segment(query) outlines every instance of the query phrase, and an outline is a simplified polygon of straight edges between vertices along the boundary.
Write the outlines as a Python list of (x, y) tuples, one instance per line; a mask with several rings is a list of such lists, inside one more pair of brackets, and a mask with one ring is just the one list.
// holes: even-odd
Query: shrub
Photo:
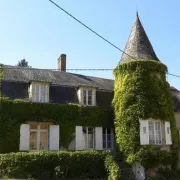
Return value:
[(120, 178), (120, 171), (119, 167), (114, 158), (112, 155), (107, 155), (105, 159), (105, 165), (106, 169), (108, 172), (108, 180), (119, 180)]
[(72, 179), (76, 178), (81, 179), (101, 179), (107, 177), (109, 171), (109, 177), (114, 180), (117, 180), (119, 170), (117, 165), (107, 151), (98, 152), (96, 151), (74, 151), (76, 152), (68, 151), (60, 151), (56, 152), (23, 152), (4, 154), (0, 154), (0, 179), (4, 176), (8, 176), (9, 178), (32, 179)]

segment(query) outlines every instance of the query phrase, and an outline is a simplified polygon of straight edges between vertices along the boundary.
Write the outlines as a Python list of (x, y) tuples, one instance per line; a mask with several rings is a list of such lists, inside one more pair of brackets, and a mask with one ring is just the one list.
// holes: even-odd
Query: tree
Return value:
[(22, 59), (22, 60), (18, 62), (17, 66), (24, 67), (29, 67), (30, 68), (32, 66), (29, 66), (27, 61), (24, 59)]

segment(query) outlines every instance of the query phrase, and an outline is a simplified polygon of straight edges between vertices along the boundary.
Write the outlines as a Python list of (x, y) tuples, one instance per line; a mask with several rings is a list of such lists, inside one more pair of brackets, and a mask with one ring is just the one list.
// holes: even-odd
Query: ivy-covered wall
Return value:
[(79, 125), (83, 126), (98, 127), (113, 127), (113, 121), (112, 110), (106, 108), (96, 107), (90, 107), (74, 105), (64, 105), (45, 103), (35, 103), (25, 102), (18, 100), (13, 101), (1, 98), (1, 107), (0, 130), (0, 153), (9, 152), (15, 152), (19, 150), (20, 129), (20, 125), (28, 121), (49, 122), (53, 122), (60, 125), (60, 140), (63, 147), (67, 148), (72, 139), (74, 138), (75, 126)]
[[(177, 134), (175, 121), (174, 116), (173, 104), (169, 85), (166, 81), (166, 75), (167, 67), (160, 62), (155, 61), (151, 60), (134, 60), (117, 65), (119, 66), (114, 70), (115, 80), (115, 86), (113, 103), (115, 114), (115, 124), (116, 140), (120, 150), (124, 153), (127, 158), (127, 162), (131, 164), (136, 162), (140, 162), (145, 168), (151, 168), (156, 167), (161, 164), (172, 164), (175, 166), (178, 160), (177, 147)], [(149, 118), (165, 121), (170, 121), (173, 145), (172, 146), (172, 151), (171, 153), (161, 150), (157, 147), (149, 146), (140, 146), (140, 126), (139, 119), (147, 119)]]

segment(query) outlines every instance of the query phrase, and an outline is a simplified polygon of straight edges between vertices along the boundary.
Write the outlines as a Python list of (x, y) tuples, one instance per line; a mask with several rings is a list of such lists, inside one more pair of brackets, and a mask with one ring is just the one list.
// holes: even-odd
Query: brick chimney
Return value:
[(59, 58), (58, 59), (58, 71), (63, 72), (61, 71), (66, 72), (66, 54), (61, 54)]

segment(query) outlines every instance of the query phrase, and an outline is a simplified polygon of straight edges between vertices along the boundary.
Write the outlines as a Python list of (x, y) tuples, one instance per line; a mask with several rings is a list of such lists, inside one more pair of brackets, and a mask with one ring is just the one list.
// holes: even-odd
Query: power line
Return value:
[[(27, 70), (46, 70), (53, 71), (57, 71), (60, 69), (43, 69), (33, 68), (29, 68), (23, 67), (25, 68), (21, 67), (0, 67), (0, 69), (17, 69), (18, 70), (19, 69), (24, 70), (22, 69)], [(66, 69), (66, 71), (112, 71), (115, 69), (81, 69), (75, 68), (77, 69)], [(167, 75), (168, 73), (168, 75), (180, 78), (180, 75), (177, 75), (166, 72)], [(159, 70), (158, 72), (160, 72)]]
[(128, 54), (118, 47), (102, 36), (98, 33), (96, 32), (86, 25), (81, 21), (79, 20), (71, 14), (57, 4), (53, 1), (51, 0), (49, 0), (49, 1), (61, 10), (71, 17), (76, 21), (82, 25), (96, 35), (102, 39), (109, 44), (123, 53), (127, 55), (133, 59), (137, 60), (136, 59), (136, 58)]
[[(127, 55), (133, 59), (137, 60), (137, 58), (131, 56), (125, 52), (109, 41), (96, 32), (86, 25), (71, 14), (69, 13), (53, 1), (51, 0), (49, 0), (49, 1), (61, 10), (67, 14), (79, 23), (89, 30), (102, 39), (115, 48)], [(111, 71), (114, 69), (65, 69), (68, 71)], [(30, 69), (28, 70), (44, 70), (57, 71), (60, 69), (43, 69), (31, 68), (33, 69), (29, 68), (25, 68), (26, 70)], [(1, 68), (8, 69), (19, 69), (22, 67), (0, 67), (1, 70)], [(176, 77), (180, 78), (180, 76), (178, 75), (173, 74), (166, 72), (166, 74)]]
[[(102, 36), (95, 31), (93, 30), (82, 22), (82, 21), (79, 20), (74, 16), (61, 7), (53, 1), (51, 0), (49, 0), (50, 2), (64, 12), (76, 21), (82, 25), (96, 35), (112, 46), (120, 51), (125, 54), (132, 58), (132, 59), (136, 60), (138, 59), (128, 54), (124, 51), (118, 47)], [(87, 71), (85, 70), (90, 71), (94, 70), (99, 71), (105, 71), (114, 70), (112, 69), (66, 69), (71, 71), (75, 70), (80, 71)], [(179, 77), (180, 79), (180, 76), (179, 75), (175, 75), (167, 72), (166, 74), (176, 77)]]

